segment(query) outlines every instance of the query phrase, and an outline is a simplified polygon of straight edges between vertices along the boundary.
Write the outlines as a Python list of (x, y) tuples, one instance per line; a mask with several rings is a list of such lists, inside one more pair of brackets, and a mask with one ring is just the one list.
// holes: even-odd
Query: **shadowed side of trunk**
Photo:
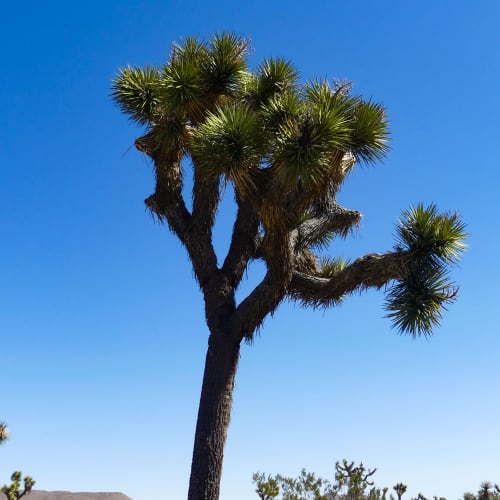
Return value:
[(235, 376), (238, 363), (240, 348), (240, 341), (223, 334), (212, 334), (209, 339), (209, 344), (207, 353), (195, 436), (189, 488), (188, 500), (218, 500), (222, 470), (223, 454), (230, 418)]

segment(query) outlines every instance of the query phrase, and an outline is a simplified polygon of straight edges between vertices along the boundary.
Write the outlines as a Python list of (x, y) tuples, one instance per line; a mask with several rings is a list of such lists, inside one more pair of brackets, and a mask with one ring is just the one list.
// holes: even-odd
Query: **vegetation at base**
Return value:
[[(401, 500), (408, 488), (402, 481), (393, 486), (393, 494), (388, 487), (378, 488), (372, 479), (377, 469), (367, 469), (362, 462), (356, 466), (354, 461), (349, 462), (345, 459), (341, 462), (337, 461), (335, 465), (335, 479), (333, 483), (312, 473), (302, 469), (301, 474), (296, 478), (287, 477), (280, 474), (274, 476), (258, 473), (253, 473), (253, 481), (256, 486), (256, 492), (260, 500), (397, 500)], [(463, 500), (500, 500), (500, 486), (486, 481), (481, 484), (477, 494), (468, 492), (463, 494)], [(413, 500), (446, 500), (445, 497), (437, 496), (427, 497), (420, 493)]]

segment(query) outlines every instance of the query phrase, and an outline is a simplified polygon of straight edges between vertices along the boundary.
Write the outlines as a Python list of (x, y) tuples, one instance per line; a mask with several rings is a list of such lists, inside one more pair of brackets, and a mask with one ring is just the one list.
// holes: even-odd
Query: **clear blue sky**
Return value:
[[(34, 476), (40, 489), (83, 491), (123, 491), (135, 500), (182, 499), (186, 496), (194, 430), (207, 337), (201, 298), (182, 248), (166, 228), (153, 222), (142, 204), (153, 188), (152, 167), (132, 146), (141, 131), (121, 115), (110, 100), (110, 80), (121, 65), (161, 64), (167, 58), (171, 42), (189, 34), (205, 37), (221, 29), (252, 37), (255, 63), (269, 54), (293, 59), (304, 79), (320, 76), (352, 79), (355, 91), (386, 104), (391, 122), (393, 151), (382, 165), (356, 170), (340, 195), (342, 204), (365, 214), (357, 237), (333, 248), (331, 254), (349, 257), (392, 248), (393, 228), (401, 209), (418, 202), (436, 202), (441, 209), (459, 210), (468, 224), (470, 249), (454, 274), (462, 292), (429, 342), (396, 335), (383, 313), (383, 294), (372, 292), (352, 297), (339, 308), (325, 312), (306, 311), (285, 303), (251, 346), (243, 347), (225, 458), (221, 500), (255, 500), (251, 476), (255, 470), (296, 475), (302, 467), (333, 478), (334, 461), (346, 457), (378, 468), (376, 484), (391, 486), (402, 479), (408, 486), (407, 498), (420, 492), (455, 499), (484, 479), (500, 482), (500, 371), (498, 225), (500, 134), (498, 84), (500, 77), (500, 5), (497, 0), (347, 1), (285, 2), (256, 0), (252, 2), (147, 0), (67, 2), (6, 2), (1, 17), (2, 71), (0, 77), (0, 253), (1, 417), (10, 427), (11, 439), (0, 451), (0, 485), (18, 468)], [(223, 249), (231, 223), (231, 203), (219, 217), (218, 248)]]

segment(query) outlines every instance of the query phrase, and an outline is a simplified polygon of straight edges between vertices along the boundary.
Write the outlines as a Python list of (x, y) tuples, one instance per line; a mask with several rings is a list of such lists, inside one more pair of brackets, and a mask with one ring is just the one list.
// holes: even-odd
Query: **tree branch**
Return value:
[(203, 174), (197, 166), (193, 164), (194, 174), (194, 181), (192, 194), (193, 198), (192, 225), (195, 226), (205, 234), (211, 241), (212, 229), (215, 221), (215, 217), (220, 197), (220, 181), (219, 177), (208, 176)]
[(235, 312), (231, 321), (231, 329), (239, 338), (243, 339), (252, 340), (254, 333), (262, 324), (266, 316), (274, 311), (284, 297), (286, 292), (286, 285), (275, 273), (268, 271), (261, 283), (257, 286), (247, 298), (240, 303)]
[(284, 234), (269, 238), (265, 237), (262, 245), (264, 249), (264, 255), (272, 255), (272, 261), (265, 258), (268, 270), (262, 281), (238, 306), (231, 320), (231, 329), (237, 336), (251, 340), (255, 332), (262, 324), (266, 316), (274, 311), (286, 295), (289, 284), (292, 278), (291, 261), (291, 246), (288, 236)]
[[(213, 216), (206, 219), (200, 215), (204, 208), (198, 203), (196, 220), (189, 212), (182, 195), (182, 188), (181, 151), (176, 149), (164, 151), (158, 145), (154, 130), (144, 136), (136, 140), (136, 148), (151, 157), (155, 166), (156, 189), (154, 193), (145, 200), (145, 204), (160, 221), (166, 220), (170, 228), (178, 237), (186, 248), (193, 266), (194, 275), (202, 288), (217, 270), (217, 261), (211, 240), (211, 231), (213, 223)], [(214, 196), (218, 199), (218, 185)], [(201, 195), (205, 194), (204, 189), (200, 187)]]
[(304, 222), (298, 226), (297, 230), (296, 249), (299, 250), (308, 246), (319, 239), (322, 236), (329, 232), (338, 233), (342, 236), (346, 236), (350, 229), (360, 221), (362, 216), (360, 212), (346, 209), (335, 203), (317, 212), (316, 216)]
[(232, 238), (230, 246), (222, 268), (222, 271), (228, 278), (233, 287), (236, 288), (241, 280), (250, 258), (254, 257), (256, 253), (258, 243), (257, 239), (259, 224), (259, 218), (250, 203), (237, 200), (238, 206), (238, 213), (233, 227)]
[(305, 305), (309, 305), (314, 307), (331, 305), (341, 300), (344, 295), (349, 294), (357, 290), (362, 290), (373, 287), (379, 289), (392, 280), (400, 278), (405, 275), (413, 257), (411, 252), (396, 251), (383, 254), (368, 254), (357, 259), (351, 264), (330, 278), (317, 277), (294, 271), (288, 292), (288, 294), (292, 299), (301, 301)]

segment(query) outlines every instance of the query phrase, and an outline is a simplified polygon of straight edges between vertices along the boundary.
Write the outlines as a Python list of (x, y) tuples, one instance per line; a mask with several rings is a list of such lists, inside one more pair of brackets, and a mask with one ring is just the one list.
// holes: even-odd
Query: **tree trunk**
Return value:
[(223, 334), (218, 333), (210, 335), (203, 380), (195, 436), (189, 488), (188, 500), (218, 500), (222, 471), (223, 455), (232, 404), (232, 396), (240, 349), (240, 341)]

